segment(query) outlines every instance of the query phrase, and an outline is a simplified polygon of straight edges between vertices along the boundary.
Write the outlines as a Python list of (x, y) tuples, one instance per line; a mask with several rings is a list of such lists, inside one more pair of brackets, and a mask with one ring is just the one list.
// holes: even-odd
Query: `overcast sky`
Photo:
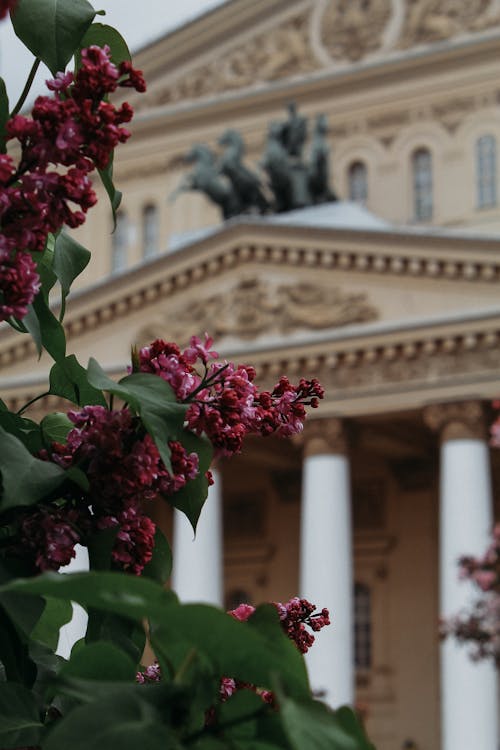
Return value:
[[(107, 0), (90, 0), (94, 8), (106, 10), (106, 16), (97, 16), (96, 21), (109, 24), (117, 28), (124, 37), (133, 51), (149, 41), (222, 3), (226, 0), (160, 0)], [(10, 21), (7, 19), (0, 23), (0, 75), (6, 82), (11, 104), (15, 103), (22, 88), (32, 63), (33, 59), (13, 33)], [(43, 81), (51, 75), (46, 68), (42, 65), (33, 90), (36, 94), (44, 89)]]

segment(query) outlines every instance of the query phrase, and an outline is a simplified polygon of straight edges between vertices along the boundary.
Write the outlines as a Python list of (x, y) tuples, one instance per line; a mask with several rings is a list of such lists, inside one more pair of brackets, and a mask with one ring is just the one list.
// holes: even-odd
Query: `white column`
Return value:
[(323, 700), (333, 707), (354, 703), (353, 591), (352, 531), (351, 526), (350, 472), (340, 420), (318, 420), (309, 424), (305, 436), (305, 457), (303, 471), (300, 566), (300, 594), (320, 608), (328, 607), (332, 624), (318, 633), (315, 643), (306, 656), (312, 689), (319, 692)]
[(182, 602), (202, 602), (222, 606), (223, 602), (223, 573), (222, 569), (223, 559), (222, 519), (221, 480), (219, 471), (213, 471), (214, 483), (209, 489), (208, 496), (200, 516), (195, 537), (191, 525), (184, 514), (176, 510), (174, 514), (173, 553), (173, 565), (172, 576), (173, 588)]
[[(72, 619), (59, 630), (59, 638), (56, 653), (61, 656), (67, 659), (69, 658), (73, 645), (79, 640), (85, 636), (87, 627), (88, 617), (87, 613), (81, 605), (72, 602), (73, 612)], [(64, 573), (89, 572), (89, 557), (87, 548), (77, 544), (75, 548), (76, 555), (67, 566), (60, 568), (60, 572)]]
[[(432, 417), (427, 422), (441, 430), (440, 505), (440, 615), (446, 618), (458, 613), (478, 597), (478, 590), (469, 582), (459, 580), (458, 559), (464, 555), (482, 555), (487, 547), (493, 524), (489, 452), (484, 431), (483, 412), (479, 401), (447, 404), (428, 408)], [(469, 656), (467, 646), (447, 637), (441, 648), (441, 722), (442, 750), (470, 750), (475, 747), (484, 750), (498, 750), (497, 677), (493, 662), (472, 662)]]

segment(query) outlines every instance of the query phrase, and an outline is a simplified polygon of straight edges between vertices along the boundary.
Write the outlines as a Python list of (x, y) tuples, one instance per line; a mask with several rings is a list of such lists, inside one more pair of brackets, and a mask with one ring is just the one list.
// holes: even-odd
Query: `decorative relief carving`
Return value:
[(398, 46), (402, 48), (408, 48), (415, 45), (438, 42), (462, 33), (479, 31), (490, 26), (497, 25), (500, 21), (499, 15), (493, 16), (488, 13), (493, 0), (468, 0), (462, 3), (455, 0), (407, 0), (405, 16)]
[(310, 72), (320, 67), (311, 47), (309, 30), (310, 22), (310, 10), (295, 16), (276, 28), (272, 28), (229, 51), (225, 57), (214, 60), (195, 68), (176, 80), (171, 85), (156, 92), (152, 91), (150, 96), (146, 95), (144, 102), (146, 106), (170, 104), (178, 101), (200, 98), (254, 85), (261, 82), (266, 82)]
[(486, 428), (485, 413), (483, 405), (480, 401), (463, 401), (461, 402), (452, 402), (428, 405), (424, 411), (424, 420), (431, 429), (440, 433), (441, 442), (452, 440), (472, 438), (486, 440)]
[(176, 339), (184, 341), (189, 333), (208, 330), (217, 338), (230, 335), (246, 339), (252, 339), (263, 333), (275, 331), (286, 333), (299, 329), (317, 330), (373, 320), (379, 316), (377, 310), (369, 304), (366, 295), (344, 293), (339, 289), (308, 283), (281, 285), (265, 281), (254, 276), (240, 281), (228, 292), (193, 301), (176, 311), (172, 317), (180, 323), (174, 331)]
[(336, 60), (341, 59), (357, 62), (369, 53), (376, 51), (382, 44), (383, 34), (391, 15), (392, 5), (391, 0), (330, 0), (324, 12), (321, 23), (321, 41), (331, 57)]

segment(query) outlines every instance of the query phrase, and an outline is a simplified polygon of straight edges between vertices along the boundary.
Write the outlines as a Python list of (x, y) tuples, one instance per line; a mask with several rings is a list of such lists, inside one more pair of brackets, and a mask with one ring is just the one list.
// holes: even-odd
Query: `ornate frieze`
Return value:
[(286, 284), (276, 284), (253, 275), (240, 281), (229, 291), (190, 301), (175, 311), (173, 318), (178, 322), (173, 334), (177, 340), (186, 340), (192, 332), (201, 333), (208, 329), (218, 340), (227, 335), (249, 340), (265, 333), (279, 332), (285, 334), (299, 329), (319, 330), (374, 320), (378, 317), (378, 311), (369, 303), (366, 295), (347, 293), (336, 287), (323, 286), (310, 283)]
[(281, 24), (256, 35), (245, 42), (240, 41), (223, 56), (215, 58), (186, 72), (171, 83), (147, 95), (142, 103), (142, 107), (171, 104), (181, 100), (196, 99), (279, 79), (308, 73), (320, 67), (312, 49), (309, 31), (310, 10), (306, 10), (288, 19)]
[(364, 0), (317, 0), (293, 15), (269, 20), (269, 26), (250, 35), (244, 30), (236, 36), (232, 45), (214, 52), (210, 57), (173, 71), (168, 78), (152, 84), (149, 92), (133, 105), (138, 110), (208, 97), (323, 70), (345, 67), (363, 60), (380, 59), (397, 51), (440, 42), (459, 36), (475, 34), (500, 24), (500, 3), (496, 0)]
[(485, 410), (481, 401), (475, 400), (441, 403), (429, 405), (424, 411), (424, 420), (432, 430), (439, 433), (442, 442), (459, 439), (478, 439), (485, 440), (487, 436)]

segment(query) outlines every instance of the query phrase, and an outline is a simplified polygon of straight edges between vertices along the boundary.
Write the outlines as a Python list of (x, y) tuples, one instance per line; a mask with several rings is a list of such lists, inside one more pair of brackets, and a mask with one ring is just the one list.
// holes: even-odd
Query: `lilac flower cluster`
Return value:
[[(187, 415), (187, 426), (197, 434), (205, 433), (213, 445), (217, 456), (229, 456), (241, 451), (243, 439), (247, 434), (290, 436), (301, 431), (306, 417), (305, 406), (317, 407), (325, 392), (316, 379), (309, 380), (301, 379), (298, 385), (291, 384), (283, 375), (272, 391), (259, 391), (254, 383), (255, 369), (250, 366), (235, 365), (231, 363), (208, 362), (219, 355), (210, 349), (214, 341), (206, 334), (203, 344), (198, 337), (192, 337), (189, 347), (182, 352), (176, 344), (158, 340), (139, 351), (139, 370), (158, 374), (171, 385), (179, 401), (189, 404)], [(194, 366), (197, 362), (205, 369), (201, 376)]]
[(144, 504), (160, 496), (168, 496), (177, 491), (198, 474), (198, 457), (196, 453), (187, 453), (182, 445), (176, 441), (170, 441), (172, 473), (167, 470), (151, 437), (145, 433), (138, 418), (133, 416), (129, 409), (109, 410), (100, 406), (88, 406), (77, 412), (68, 412), (75, 426), (68, 434), (66, 444), (53, 443), (50, 453), (43, 451), (41, 456), (65, 468), (76, 466), (85, 471), (89, 484), (89, 490), (79, 498), (77, 508), (72, 510), (47, 507), (40, 507), (23, 521), (21, 533), (21, 547), (33, 551), (35, 565), (41, 570), (56, 569), (69, 562), (74, 555), (74, 546), (93, 531), (116, 527), (117, 533), (111, 557), (117, 568), (139, 576), (153, 554), (155, 525), (144, 511)]
[[(329, 612), (325, 607), (319, 613), (315, 612), (316, 606), (304, 598), (294, 597), (285, 603), (273, 603), (278, 611), (282, 628), (287, 636), (294, 642), (300, 652), (305, 654), (313, 644), (316, 637), (306, 629), (310, 628), (313, 632), (319, 632), (323, 627), (330, 625)], [(229, 613), (238, 621), (246, 621), (256, 609), (252, 606), (247, 604), (241, 604)]]
[[(132, 118), (133, 110), (127, 102), (117, 108), (104, 98), (121, 86), (132, 87), (139, 91), (146, 90), (142, 74), (125, 62), (116, 67), (111, 61), (109, 47), (92, 46), (82, 52), (82, 64), (77, 73), (58, 73), (55, 79), (46, 83), (53, 95), (36, 98), (30, 118), (17, 113), (6, 122), (7, 139), (18, 141), (21, 156), (17, 164), (9, 154), (0, 154), (0, 321), (12, 316), (22, 319), (40, 288), (39, 277), (30, 251), (42, 251), (49, 233), (55, 233), (64, 225), (74, 228), (85, 222), (85, 213), (97, 202), (89, 175), (96, 167), (105, 168), (116, 145), (127, 140), (131, 133), (121, 126)], [(4, 2), (0, 7), (0, 16), (13, 4)]]
[[(65, 468), (76, 467), (85, 472), (90, 488), (85, 492), (66, 498), (67, 518), (60, 506), (47, 505), (27, 511), (21, 525), (18, 549), (31, 550), (34, 565), (40, 570), (56, 569), (72, 560), (76, 543), (83, 543), (96, 530), (117, 529), (111, 560), (117, 568), (139, 576), (152, 557), (154, 545), (155, 525), (147, 514), (147, 503), (160, 497), (170, 497), (198, 475), (199, 463), (197, 453), (188, 453), (180, 441), (170, 440), (172, 471), (168, 471), (151, 436), (146, 433), (139, 418), (134, 416), (128, 408), (109, 410), (101, 406), (87, 406), (78, 411), (67, 413), (74, 425), (64, 444), (54, 443), (49, 451), (42, 451), (41, 457)], [(180, 402), (187, 404), (186, 427), (196, 434), (205, 434), (214, 446), (216, 455), (230, 455), (240, 451), (243, 439), (248, 434), (289, 435), (302, 430), (306, 404), (315, 407), (323, 396), (323, 390), (317, 380), (301, 380), (296, 387), (283, 376), (271, 392), (258, 390), (254, 383), (254, 368), (210, 362), (218, 356), (212, 349), (212, 339), (206, 335), (204, 343), (192, 336), (189, 346), (182, 352), (176, 344), (157, 340), (139, 352), (136, 369), (156, 374), (170, 384)], [(317, 630), (326, 623), (307, 609), (308, 602), (296, 599), (285, 605), (279, 605), (284, 628), (304, 653), (314, 639), (304, 626)], [(212, 483), (211, 473), (207, 472), (208, 483)]]
[(469, 644), (471, 648), (471, 656), (474, 660), (491, 659), (500, 667), (500, 523), (494, 527), (492, 541), (483, 555), (477, 558), (470, 556), (464, 556), (459, 560), (461, 578), (471, 581), (480, 589), (482, 595), (470, 609), (464, 611), (441, 623), (441, 632), (443, 636), (452, 635), (459, 641)]

